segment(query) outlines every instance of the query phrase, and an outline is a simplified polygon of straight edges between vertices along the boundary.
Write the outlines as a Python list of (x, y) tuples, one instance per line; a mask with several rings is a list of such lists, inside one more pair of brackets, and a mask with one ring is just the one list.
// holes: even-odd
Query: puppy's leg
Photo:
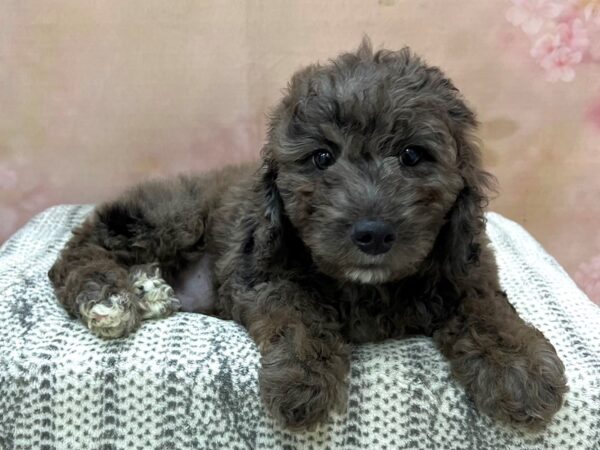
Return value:
[(260, 349), (262, 366), (259, 379), (262, 398), (269, 411), (279, 422), (292, 429), (310, 428), (325, 421), (332, 410), (345, 411), (347, 396), (347, 375), (349, 368), (349, 349), (339, 333), (339, 327), (334, 313), (319, 306), (315, 299), (298, 285), (287, 281), (260, 283), (253, 289), (237, 293), (233, 300), (232, 317), (246, 327)]
[(200, 256), (204, 243), (204, 223), (206, 214), (199, 180), (191, 178), (180, 178), (174, 181), (140, 185), (113, 202), (99, 206), (88, 220), (74, 231), (74, 235), (68, 243), (49, 273), (59, 300), (71, 314), (79, 318), (98, 336), (108, 338), (124, 337), (136, 328), (142, 319), (166, 316), (178, 308), (172, 289), (164, 280), (164, 273), (175, 273), (183, 264)]
[(464, 299), (457, 313), (434, 334), (434, 338), (445, 355), (449, 358), (453, 374), (463, 384), (479, 410), (500, 420), (534, 429), (543, 427), (561, 407), (563, 395), (567, 390), (564, 367), (551, 344), (540, 331), (527, 324), (519, 317), (502, 292), (498, 291), (482, 297), (475, 296)]

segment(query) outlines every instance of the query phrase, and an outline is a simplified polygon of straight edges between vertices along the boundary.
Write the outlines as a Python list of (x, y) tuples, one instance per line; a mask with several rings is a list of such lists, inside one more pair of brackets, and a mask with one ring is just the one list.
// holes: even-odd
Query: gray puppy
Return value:
[(264, 403), (273, 416), (292, 429), (310, 428), (326, 419), (332, 409), (344, 410), (346, 403), (350, 345), (419, 333), (432, 337), (480, 411), (507, 422), (537, 429), (547, 423), (560, 407), (567, 388), (563, 364), (543, 334), (520, 319), (499, 286), (496, 262), (486, 234), (483, 210), (492, 177), (482, 170), (478, 146), (473, 136), (477, 120), (449, 79), (437, 68), (426, 65), (408, 50), (374, 52), (366, 40), (356, 52), (343, 54), (327, 64), (309, 66), (294, 75), (284, 98), (273, 113), (261, 164), (137, 186), (118, 199), (102, 205), (76, 230), (49, 274), (61, 303), (97, 335), (108, 339), (126, 336), (137, 328), (143, 319), (165, 317), (180, 307), (179, 298), (195, 311), (235, 320), (245, 326), (261, 351), (260, 389)]

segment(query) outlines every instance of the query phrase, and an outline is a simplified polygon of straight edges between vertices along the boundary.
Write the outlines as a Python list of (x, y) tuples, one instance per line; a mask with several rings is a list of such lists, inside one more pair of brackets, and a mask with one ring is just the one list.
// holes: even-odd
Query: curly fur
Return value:
[[(184, 286), (192, 267), (209, 267), (199, 296), (205, 299), (190, 309), (234, 320), (245, 326), (262, 353), (260, 387), (264, 403), (273, 416), (292, 429), (311, 428), (326, 419), (332, 410), (345, 410), (350, 345), (418, 333), (431, 336), (448, 359), (454, 374), (481, 411), (506, 422), (537, 428), (546, 424), (560, 407), (567, 388), (563, 365), (544, 335), (520, 319), (499, 286), (496, 263), (485, 232), (483, 210), (493, 178), (481, 169), (479, 145), (473, 136), (477, 120), (449, 79), (439, 69), (427, 65), (408, 50), (374, 52), (366, 40), (356, 52), (344, 54), (324, 65), (312, 65), (295, 74), (280, 105), (273, 112), (260, 166), (231, 167), (218, 172), (138, 185), (115, 201), (98, 206), (93, 215), (76, 230), (49, 274), (61, 303), (100, 337), (127, 336), (145, 319), (167, 315), (179, 306), (168, 286)], [(363, 218), (376, 218), (393, 225), (396, 240), (387, 254), (371, 255), (361, 252), (350, 238), (352, 225)], [(427, 149), (429, 159), (411, 168), (400, 163), (397, 154), (410, 143)], [(311, 161), (315, 149), (328, 149), (337, 159), (331, 167), (319, 171)], [(144, 288), (155, 286), (162, 306), (150, 313)], [(139, 265), (157, 269), (139, 281)], [(110, 316), (119, 310), (121, 322)]]

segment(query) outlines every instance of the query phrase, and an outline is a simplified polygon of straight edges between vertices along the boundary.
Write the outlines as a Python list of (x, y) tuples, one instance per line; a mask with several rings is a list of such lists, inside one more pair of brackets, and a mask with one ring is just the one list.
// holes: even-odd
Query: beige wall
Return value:
[(533, 21), (537, 15), (547, 22), (537, 35), (528, 35), (506, 18), (516, 23), (528, 12), (512, 8), (512, 1), (451, 0), (245, 1), (69, 0), (42, 1), (0, 0), (0, 241), (36, 212), (54, 203), (97, 202), (144, 178), (190, 170), (202, 170), (256, 157), (264, 138), (265, 116), (296, 68), (356, 47), (364, 33), (370, 35), (374, 44), (396, 49), (407, 44), (431, 62), (444, 68), (479, 113), (486, 150), (486, 165), (500, 178), (501, 194), (490, 207), (525, 225), (600, 303), (600, 227), (600, 64), (600, 44), (594, 17), (596, 0), (574, 1), (571, 13), (588, 18), (583, 61), (573, 65), (576, 74), (572, 81), (547, 82), (552, 73), (532, 57), (529, 50), (560, 20), (534, 11), (528, 21)]

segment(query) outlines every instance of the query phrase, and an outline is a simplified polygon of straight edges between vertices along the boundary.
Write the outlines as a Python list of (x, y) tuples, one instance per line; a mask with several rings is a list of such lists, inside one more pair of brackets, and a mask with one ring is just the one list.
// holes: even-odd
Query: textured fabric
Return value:
[(117, 448), (162, 449), (169, 448), (242, 449), (312, 448), (367, 449), (387, 448), (398, 449), (600, 449), (600, 309), (586, 298), (562, 269), (521, 227), (496, 214), (488, 214), (488, 231), (496, 249), (503, 286), (520, 314), (544, 332), (554, 345), (566, 365), (570, 388), (566, 403), (549, 428), (540, 434), (527, 434), (499, 424), (477, 413), (458, 384), (451, 378), (448, 365), (428, 338), (413, 338), (359, 346), (352, 353), (348, 414), (336, 416), (315, 432), (294, 433), (283, 430), (266, 415), (258, 396), (257, 377), (259, 354), (251, 339), (238, 324), (196, 314), (180, 313), (163, 320), (145, 322), (133, 336), (115, 341), (101, 341), (68, 315), (57, 302), (46, 274), (74, 226), (91, 210), (86, 206), (59, 206), (46, 211), (31, 221), (0, 249), (0, 448)]

